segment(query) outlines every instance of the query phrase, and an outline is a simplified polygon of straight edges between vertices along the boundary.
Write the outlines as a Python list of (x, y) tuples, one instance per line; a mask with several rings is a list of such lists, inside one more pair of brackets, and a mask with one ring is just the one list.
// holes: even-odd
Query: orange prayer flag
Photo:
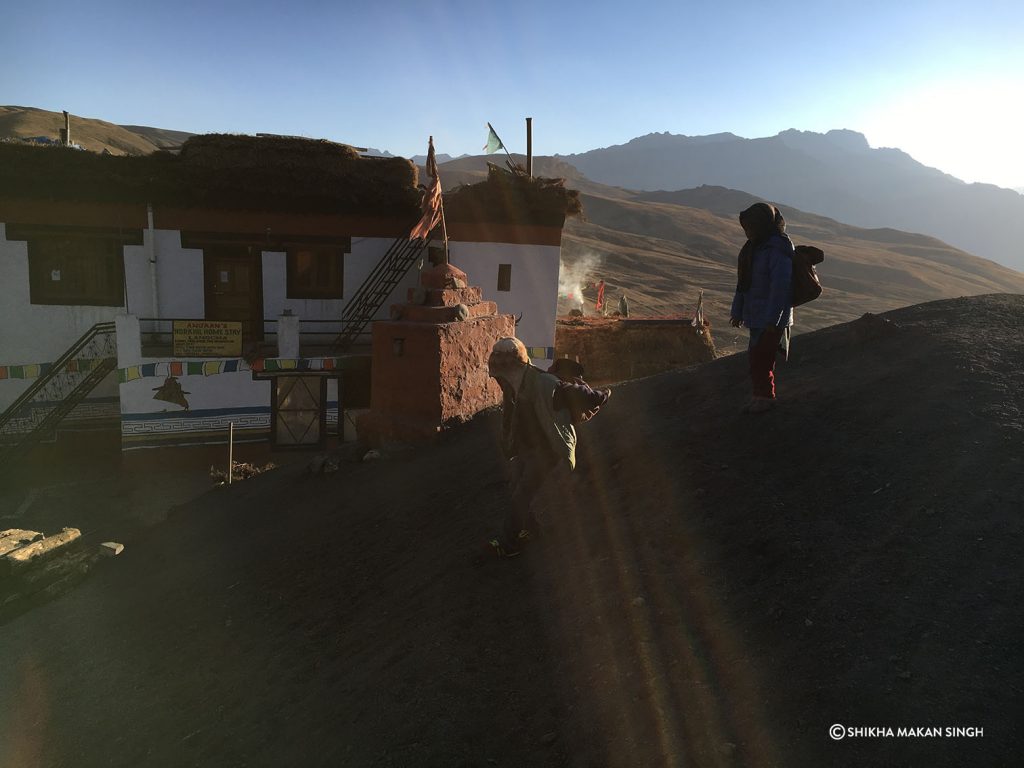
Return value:
[(421, 218), (409, 235), (410, 239), (420, 238), (425, 239), (441, 220), (442, 216), (442, 190), (439, 178), (432, 135), (429, 139), (426, 166), (428, 174), (433, 178), (423, 198), (422, 207), (423, 213)]

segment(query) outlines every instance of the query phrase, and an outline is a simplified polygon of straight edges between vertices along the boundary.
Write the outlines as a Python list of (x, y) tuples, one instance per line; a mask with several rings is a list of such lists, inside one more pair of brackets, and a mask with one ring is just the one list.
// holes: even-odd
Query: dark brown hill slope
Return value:
[[(620, 386), (604, 411), (584, 429), (574, 484), (545, 502), (543, 538), (518, 558), (473, 569), (468, 555), (504, 511), (493, 413), (447, 435), (436, 445), (370, 463), (347, 464), (331, 478), (312, 478), (290, 468), (212, 492), (139, 540), (76, 591), (3, 625), (0, 641), (0, 750), (9, 765), (699, 766), (987, 766), (1015, 764), (1024, 750), (1021, 577), (1024, 482), (1024, 296), (989, 296), (921, 305), (802, 336), (780, 376), (783, 400), (776, 411), (756, 417), (738, 413), (747, 389), (742, 355)], [(832, 724), (856, 727), (968, 727), (984, 729), (980, 738), (828, 738)]]

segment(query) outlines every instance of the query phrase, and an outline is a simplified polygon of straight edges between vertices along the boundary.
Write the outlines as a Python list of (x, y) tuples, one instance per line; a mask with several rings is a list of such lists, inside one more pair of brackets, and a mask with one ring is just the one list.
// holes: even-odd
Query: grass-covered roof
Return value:
[[(42, 200), (111, 203), (148, 203), (190, 208), (234, 209), (326, 214), (371, 214), (416, 220), (422, 194), (415, 165), (407, 159), (363, 157), (352, 147), (327, 141), (288, 137), (209, 134), (189, 138), (178, 153), (162, 151), (140, 156), (117, 156), (52, 146), (41, 146), (9, 141), (0, 142), (0, 197)], [(581, 209), (577, 191), (566, 189), (562, 179), (529, 178), (517, 168), (511, 172), (492, 166), (486, 181), (465, 186), (445, 195), (445, 212), (449, 221), (518, 223), (562, 226), (565, 216), (578, 214)]]
[(566, 188), (564, 179), (529, 177), (519, 168), (509, 171), (490, 164), (486, 181), (460, 187), (445, 195), (444, 201), (446, 217), (450, 221), (493, 221), (561, 226), (566, 216), (575, 216), (582, 212), (578, 191)]
[(12, 142), (0, 143), (0, 196), (25, 198), (95, 202), (136, 202), (191, 207), (284, 211), (302, 213), (363, 213), (414, 217), (420, 198), (415, 164), (401, 158), (363, 158), (349, 146), (326, 141), (284, 137), (259, 137), (211, 134), (189, 138), (178, 154), (163, 151), (141, 156), (114, 156), (52, 146), (34, 146)]

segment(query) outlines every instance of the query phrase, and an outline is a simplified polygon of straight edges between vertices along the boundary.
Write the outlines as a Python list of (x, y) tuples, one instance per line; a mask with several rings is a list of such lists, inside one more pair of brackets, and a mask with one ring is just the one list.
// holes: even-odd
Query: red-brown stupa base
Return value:
[(488, 376), (486, 361), (495, 341), (502, 337), (514, 335), (514, 320), (511, 315), (490, 315), (437, 325), (423, 322), (377, 321), (373, 327), (373, 356), (371, 410), (356, 423), (360, 437), (372, 445), (393, 441), (417, 440), (435, 435), (446, 426), (467, 420), (482, 410), (501, 403), (501, 391), (495, 381)]

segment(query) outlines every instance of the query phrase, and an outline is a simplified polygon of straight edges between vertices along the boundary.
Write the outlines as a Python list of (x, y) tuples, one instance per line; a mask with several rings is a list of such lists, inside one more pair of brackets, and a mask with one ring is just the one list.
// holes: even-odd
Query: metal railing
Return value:
[(113, 321), (95, 324), (73, 344), (0, 415), (0, 464), (6, 463), (17, 451), (43, 439), (53, 431), (59, 422), (79, 404), (117, 365), (116, 329)]
[[(156, 318), (140, 317), (139, 321), (143, 347), (152, 350), (156, 348), (162, 351), (170, 350), (173, 343), (173, 322), (201, 321), (205, 318)], [(312, 346), (323, 347), (330, 347), (333, 340), (344, 331), (345, 323), (339, 319), (310, 319), (300, 318), (300, 343), (307, 340)], [(263, 318), (263, 338), (277, 338), (277, 318)], [(359, 343), (369, 343), (371, 335), (370, 330), (362, 330), (356, 337)]]
[(337, 335), (331, 349), (343, 352), (349, 349), (354, 343), (356, 338), (360, 337), (388, 297), (427, 248), (427, 240), (421, 239), (398, 238), (348, 302), (341, 318), (345, 328)]

